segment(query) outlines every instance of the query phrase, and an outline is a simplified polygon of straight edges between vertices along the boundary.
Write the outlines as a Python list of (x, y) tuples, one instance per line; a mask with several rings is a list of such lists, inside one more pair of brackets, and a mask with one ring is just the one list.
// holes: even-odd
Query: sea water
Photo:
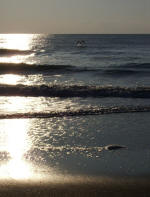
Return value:
[[(150, 113), (150, 35), (55, 35), (33, 34), (0, 34), (0, 41), (0, 138), (0, 173), (1, 179), (31, 179), (33, 180), (54, 179), (54, 177), (85, 176), (90, 177), (113, 176), (142, 176), (149, 175), (150, 147), (149, 143)], [(85, 47), (78, 47), (76, 43), (81, 40), (85, 40)], [(109, 150), (110, 145), (119, 145), (121, 149)]]

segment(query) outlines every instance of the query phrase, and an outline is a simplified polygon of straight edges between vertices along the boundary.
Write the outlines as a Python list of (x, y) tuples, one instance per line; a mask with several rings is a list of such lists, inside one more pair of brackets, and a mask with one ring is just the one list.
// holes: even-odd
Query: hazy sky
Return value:
[(0, 0), (0, 33), (150, 33), (150, 0)]

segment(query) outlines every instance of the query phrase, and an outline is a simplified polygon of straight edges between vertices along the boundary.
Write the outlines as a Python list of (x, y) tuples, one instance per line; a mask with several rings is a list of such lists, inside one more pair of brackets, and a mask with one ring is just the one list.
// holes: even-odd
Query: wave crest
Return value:
[(74, 116), (78, 116), (95, 115), (109, 114), (122, 113), (127, 113), (144, 112), (150, 112), (150, 106), (117, 106), (115, 107), (103, 107), (91, 108), (74, 110), (60, 111), (42, 112), (21, 113), (7, 114), (0, 114), (0, 119), (8, 119), (25, 118), (48, 118), (57, 117)]
[(3, 48), (5, 49), (0, 49), (0, 56), (7, 56), (22, 55), (28, 55), (34, 52), (31, 51), (29, 50), (23, 50), (11, 49), (7, 49)]
[(72, 86), (61, 86), (57, 85), (49, 86), (44, 85), (38, 86), (15, 85), (8, 85), (2, 84), (4, 85), (0, 85), (0, 96), (30, 96), (35, 97), (39, 96), (52, 97), (61, 97), (65, 98), (70, 97), (113, 97), (134, 98), (150, 98), (150, 87), (134, 87), (136, 88), (122, 87), (102, 86), (80, 86), (76, 85)]

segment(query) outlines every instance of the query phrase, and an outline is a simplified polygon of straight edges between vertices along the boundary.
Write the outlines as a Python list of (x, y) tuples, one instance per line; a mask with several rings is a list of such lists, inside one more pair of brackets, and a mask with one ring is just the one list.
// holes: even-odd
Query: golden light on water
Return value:
[(7, 140), (7, 149), (13, 159), (17, 160), (22, 158), (24, 154), (28, 149), (29, 142), (28, 144), (27, 139), (27, 134), (28, 128), (27, 120), (21, 119), (18, 121), (17, 119), (13, 119), (15, 120), (10, 121), (10, 124), (5, 125), (5, 128), (7, 132), (8, 137)]
[[(14, 119), (10, 120), (0, 120), (0, 136), (1, 134), (0, 143), (0, 151), (8, 153), (11, 158), (1, 158), (0, 171), (0, 178), (7, 178), (9, 177), (13, 179), (26, 179), (32, 177), (32, 170), (28, 164), (28, 163), (24, 161), (23, 157), (26, 152), (30, 148), (30, 144), (27, 133), (30, 125), (27, 119), (17, 120)], [(27, 50), (31, 50), (31, 46), (32, 40), (34, 35), (30, 34), (0, 34), (0, 49), (18, 50), (22, 51)], [(4, 62), (19, 63), (23, 61), (31, 55), (29, 54), (14, 54), (10, 52), (8, 55), (7, 53), (0, 56), (0, 62)], [(9, 103), (3, 103), (4, 111), (16, 111), (21, 108), (25, 108), (25, 103), (23, 99), (12, 98), (13, 102)], [(22, 81), (22, 76), (17, 75), (13, 74), (5, 74), (0, 76), (0, 84), (8, 84), (15, 85)], [(7, 162), (3, 164), (3, 160), (6, 160)]]
[[(32, 120), (26, 119), (5, 119), (0, 121), (0, 179), (5, 179), (26, 180), (30, 179), (34, 180), (38, 178), (41, 179), (42, 174), (39, 167), (35, 167), (36, 164), (33, 164), (31, 160), (26, 158), (26, 155), (28, 155), (28, 151), (33, 148), (32, 143), (31, 136), (29, 136), (30, 129), (34, 126)], [(32, 50), (34, 37), (38, 35), (30, 34), (0, 34), (0, 49), (9, 49), (7, 50), (1, 50), (0, 57), (0, 62), (15, 63), (28, 63), (28, 62), (32, 63), (33, 60), (29, 61), (30, 56), (34, 55), (34, 52)], [(23, 97), (12, 97), (8, 99), (5, 97), (1, 97), (0, 108), (0, 114), (19, 113), (27, 113), (32, 111), (32, 109), (39, 110), (42, 108), (37, 105), (36, 109), (32, 99), (26, 99)], [(2, 74), (0, 77), (0, 84), (8, 84), (12, 85), (21, 84), (25, 84), (23, 83), (30, 84), (28, 76), (12, 74)], [(36, 75), (36, 79), (33, 79), (34, 83), (36, 83), (37, 77)], [(37, 173), (37, 168), (41, 172)], [(16, 49), (18, 51), (12, 51)], [(30, 51), (32, 53), (27, 53)], [(32, 78), (32, 76), (29, 77)]]
[[(32, 136), (32, 129), (35, 130), (36, 124), (35, 126), (36, 120), (28, 119), (5, 119), (0, 121), (0, 176), (0, 180), (2, 179), (27, 180), (35, 181), (39, 180), (43, 180), (43, 177), (47, 178), (47, 174), (43, 171), (43, 167), (41, 166), (36, 166), (39, 165), (35, 162), (32, 162), (32, 159), (36, 161), (36, 160), (30, 151), (30, 150), (34, 149), (34, 142), (31, 140), (36, 140), (36, 136)], [(27, 101), (25, 98), (21, 97), (13, 97), (8, 99), (4, 97), (2, 97), (4, 105), (3, 103), (1, 110), (0, 108), (1, 113), (5, 114), (10, 113), (26, 112), (30, 109), (28, 109), (28, 105), (30, 106), (32, 102), (32, 104), (30, 110), (30, 112), (33, 105), (35, 109), (32, 98)], [(49, 171), (51, 175), (51, 179), (53, 179), (54, 173), (53, 169), (52, 168), (50, 172), (50, 167), (48, 167), (48, 171)]]
[(12, 161), (11, 159), (7, 165), (7, 169), (9, 174), (9, 178), (10, 177), (17, 180), (17, 179), (21, 180), (19, 179), (23, 179), (23, 180), (31, 178), (33, 176), (32, 173), (31, 167), (27, 164), (29, 163), (27, 163), (22, 160), (18, 160), (12, 159)]
[(0, 84), (5, 84), (16, 85), (20, 80), (21, 82), (22, 76), (13, 74), (3, 74), (5, 75), (1, 75), (0, 78)]
[[(52, 180), (56, 179), (58, 176), (55, 170), (49, 166), (47, 169), (47, 167), (43, 167), (38, 165), (33, 162), (26, 159), (26, 155), (30, 157), (30, 155), (28, 155), (28, 150), (29, 152), (32, 148), (32, 143), (30, 137), (28, 133), (30, 131), (30, 127), (32, 123), (32, 120), (26, 119), (11, 119), (7, 120), (0, 120), (0, 136), (1, 134), (0, 143), (0, 153), (4, 152), (9, 153), (9, 158), (8, 156), (4, 157), (5, 158), (0, 157), (0, 180), (2, 179), (15, 180), (20, 180), (24, 181), (28, 180), (33, 181), (45, 180), (48, 178)], [(48, 174), (43, 171), (45, 171), (51, 174)], [(35, 156), (31, 156), (32, 158)]]
[[(33, 39), (35, 35), (33, 34), (0, 34), (0, 49), (18, 50), (23, 51), (27, 51), (31, 50), (32, 46)], [(29, 54), (12, 54), (10, 53), (9, 55), (5, 54), (5, 55), (0, 56), (0, 62), (8, 63), (18, 63), (25, 62), (25, 61), (28, 57), (33, 56), (33, 53)]]
[(14, 120), (2, 120), (0, 126), (2, 130), (3, 127), (3, 133), (1, 130), (1, 138), (3, 138), (3, 139), (0, 145), (0, 147), (4, 152), (4, 150), (9, 153), (10, 157), (10, 159), (7, 163), (0, 166), (0, 177), (3, 178), (21, 179), (27, 179), (33, 176), (32, 170), (27, 162), (24, 161), (24, 155), (30, 147), (30, 144), (27, 134), (29, 124), (27, 118), (26, 120), (22, 119), (18, 121), (17, 119), (12, 119)]
[[(16, 113), (24, 111), (26, 111), (26, 104), (27, 106), (30, 102), (29, 100), (28, 103), (24, 97), (11, 97), (11, 99), (5, 99), (7, 100), (3, 101), (3, 104), (1, 108), (0, 106), (1, 111), (3, 111), (3, 113), (7, 113), (8, 111), (8, 113), (12, 112)], [(24, 119), (23, 123), (25, 121)]]
[(31, 46), (29, 45), (31, 45), (34, 34), (2, 34), (1, 33), (0, 38), (2, 41), (0, 44), (0, 48), (11, 49), (24, 50), (28, 50), (32, 49), (30, 48)]
[(27, 58), (31, 57), (32, 56), (34, 55), (32, 54), (28, 55), (18, 55), (12, 56), (0, 57), (0, 62), (3, 63), (19, 63), (17, 64), (24, 62), (26, 62)]

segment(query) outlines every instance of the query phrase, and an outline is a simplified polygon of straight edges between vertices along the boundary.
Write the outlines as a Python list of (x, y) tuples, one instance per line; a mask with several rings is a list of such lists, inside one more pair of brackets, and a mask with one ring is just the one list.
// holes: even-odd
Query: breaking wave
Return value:
[(19, 50), (15, 49), (17, 50), (13, 49), (7, 49), (3, 48), (5, 49), (0, 49), (0, 56), (8, 56), (21, 55), (28, 55), (34, 52), (31, 51), (29, 50)]
[(60, 111), (42, 112), (37, 112), (23, 113), (5, 114), (0, 114), (0, 119), (8, 119), (25, 118), (47, 118), (58, 117), (75, 116), (79, 116), (96, 115), (108, 114), (123, 113), (127, 113), (144, 112), (150, 112), (150, 106), (118, 106), (114, 107), (101, 107), (82, 109), (74, 110)]
[[(36, 73), (34, 74), (41, 73), (53, 74), (59, 73), (63, 74), (64, 73), (86, 72), (93, 72), (99, 75), (107, 75), (122, 76), (138, 74), (146, 74), (150, 72), (149, 67), (150, 69), (150, 63), (140, 63), (142, 64), (130, 63), (125, 65), (115, 66), (116, 65), (109, 67), (111, 68), (106, 68), (101, 66), (97, 67), (82, 67), (70, 65), (45, 65), (32, 64), (20, 63), (0, 63), (0, 73), (2, 74), (6, 73), (19, 74), (31, 74)], [(18, 53), (23, 54), (27, 54), (31, 52), (29, 51), (19, 51)], [(11, 50), (14, 51), (14, 54), (17, 53), (17, 50)], [(2, 50), (1, 48), (0, 51)], [(1, 51), (0, 53), (1, 55)]]
[(99, 70), (99, 74), (107, 75), (117, 77), (115, 76), (120, 77), (132, 75), (140, 74), (149, 75), (150, 73), (150, 63), (127, 63), (127, 64), (116, 66), (117, 65), (111, 66), (111, 67), (107, 69)]
[[(123, 67), (127, 68), (150, 69), (150, 63), (128, 63), (126, 64)], [(122, 66), (121, 67), (122, 67)]]
[(140, 71), (136, 70), (122, 69), (111, 69), (104, 71), (103, 74), (106, 75), (112, 76), (117, 77), (115, 76), (120, 77), (132, 75), (139, 74), (147, 74), (147, 71)]
[(150, 87), (137, 87), (133, 88), (127, 87), (122, 87), (102, 86), (79, 86), (81, 85), (63, 86), (58, 85), (48, 86), (44, 85), (38, 86), (29, 86), (18, 84), (20, 85), (7, 85), (4, 84), (0, 85), (0, 96), (25, 96), (36, 97), (40, 96), (49, 97), (60, 97), (64, 98), (71, 97), (113, 97), (134, 98), (150, 98)]
[(91, 68), (86, 68), (78, 67), (71, 65), (42, 65), (34, 64), (16, 63), (0, 63), (0, 70), (1, 74), (7, 73), (18, 74), (25, 74), (42, 73), (52, 73), (50, 74), (57, 73), (77, 72), (81, 72), (96, 71), (95, 69)]

